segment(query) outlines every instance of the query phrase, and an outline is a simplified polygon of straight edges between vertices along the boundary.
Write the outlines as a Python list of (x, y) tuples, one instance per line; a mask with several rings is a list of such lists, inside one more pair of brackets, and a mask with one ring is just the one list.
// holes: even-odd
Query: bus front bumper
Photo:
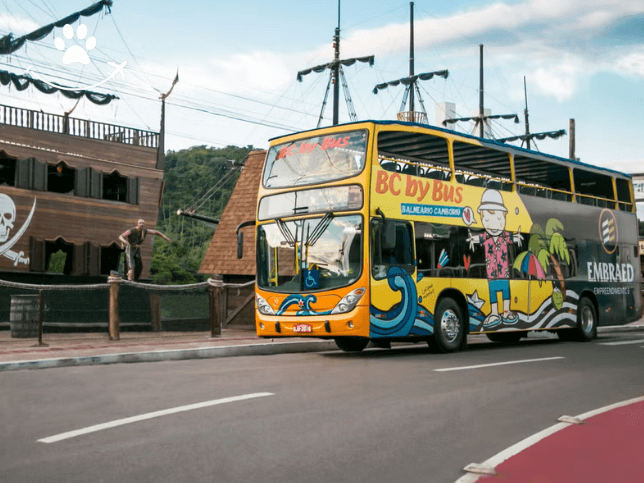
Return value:
[(256, 311), (256, 330), (258, 337), (301, 337), (332, 338), (342, 336), (369, 337), (369, 306), (358, 306), (353, 310), (345, 314), (337, 314), (306, 316), (266, 316)]

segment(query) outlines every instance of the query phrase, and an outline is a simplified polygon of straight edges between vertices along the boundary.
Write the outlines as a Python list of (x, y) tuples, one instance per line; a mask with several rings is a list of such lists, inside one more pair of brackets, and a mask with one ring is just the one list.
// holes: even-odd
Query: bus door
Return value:
[(383, 322), (376, 327), (371, 326), (371, 337), (400, 337), (409, 335), (410, 329), (414, 322), (416, 310), (405, 310), (416, 304), (416, 273), (412, 226), (410, 222), (388, 219), (387, 223), (394, 224), (396, 236), (395, 246), (391, 248), (384, 246), (383, 241), (384, 222), (376, 217), (371, 223), (370, 251), (371, 255), (371, 313)]

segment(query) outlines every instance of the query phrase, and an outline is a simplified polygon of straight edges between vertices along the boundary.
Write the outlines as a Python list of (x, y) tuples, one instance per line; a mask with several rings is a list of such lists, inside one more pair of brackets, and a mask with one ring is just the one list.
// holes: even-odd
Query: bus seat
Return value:
[(486, 178), (474, 177), (469, 177), (471, 178), (466, 181), (466, 184), (473, 186), (484, 187), (486, 183)]
[(384, 170), (394, 172), (399, 172), (402, 170), (401, 169), (400, 165), (395, 162), (383, 162), (382, 161), (381, 166)]
[(402, 173), (405, 174), (413, 175), (417, 175), (418, 171), (418, 166), (409, 164), (406, 164), (402, 170)]

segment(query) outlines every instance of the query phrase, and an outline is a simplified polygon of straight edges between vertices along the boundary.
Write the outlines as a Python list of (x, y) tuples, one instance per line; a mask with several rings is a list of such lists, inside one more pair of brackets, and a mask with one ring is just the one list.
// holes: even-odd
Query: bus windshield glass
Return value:
[(263, 289), (292, 293), (300, 293), (337, 288), (352, 284), (360, 277), (362, 268), (362, 236), (363, 228), (362, 215), (336, 216), (328, 212), (324, 217), (304, 220), (278, 221), (258, 226), (257, 234), (257, 255), (258, 285)]
[(274, 146), (269, 150), (263, 175), (263, 185), (267, 188), (277, 188), (308, 185), (332, 181), (351, 177), (360, 173), (364, 169), (368, 134), (367, 130), (359, 130), (313, 137)]

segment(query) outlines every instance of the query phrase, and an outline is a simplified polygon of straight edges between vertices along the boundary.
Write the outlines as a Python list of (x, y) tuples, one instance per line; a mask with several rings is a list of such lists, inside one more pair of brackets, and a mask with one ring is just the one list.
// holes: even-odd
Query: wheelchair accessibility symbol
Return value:
[(304, 287), (307, 289), (315, 289), (319, 287), (319, 270), (308, 270), (304, 269), (303, 271), (304, 283)]

